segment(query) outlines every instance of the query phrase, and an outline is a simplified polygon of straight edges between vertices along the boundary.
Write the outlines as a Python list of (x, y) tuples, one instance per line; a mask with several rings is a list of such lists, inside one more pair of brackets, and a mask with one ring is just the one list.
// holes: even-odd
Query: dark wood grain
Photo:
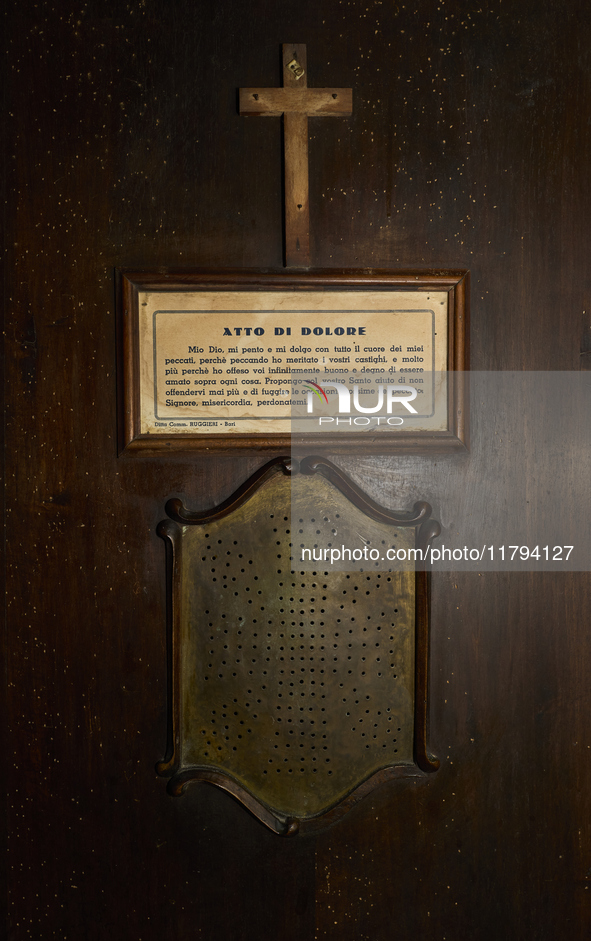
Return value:
[(169, 500), (166, 505), (166, 511), (170, 518), (178, 522), (190, 524), (209, 522), (220, 518), (230, 513), (246, 502), (259, 487), (270, 477), (276, 473), (291, 475), (293, 463), (291, 457), (285, 458), (276, 458), (261, 467), (252, 475), (226, 500), (216, 507), (198, 512), (193, 511), (185, 507), (180, 499)]
[[(355, 88), (355, 113), (347, 120), (310, 122), (310, 252), (317, 269), (470, 270), (472, 370), (582, 370), (581, 313), (589, 308), (590, 123), (591, 9), (583, 0), (399, 4), (239, 2), (140, 2), (40, 5), (24, 0), (7, 6), (6, 302), (6, 693), (4, 762), (8, 841), (6, 938), (138, 941), (230, 938), (234, 941), (495, 940), (587, 941), (591, 919), (590, 583), (588, 573), (434, 573), (431, 586), (431, 743), (442, 764), (437, 773), (386, 782), (326, 831), (281, 841), (216, 787), (189, 788), (181, 801), (167, 795), (153, 767), (166, 738), (166, 592), (163, 542), (155, 532), (167, 500), (176, 496), (200, 511), (223, 502), (276, 452), (118, 455), (114, 269), (282, 268), (281, 140), (274, 121), (243, 120), (237, 113), (236, 88), (261, 85), (261, 63), (270, 62), (268, 85), (281, 85), (281, 42), (290, 35), (307, 43), (311, 86)], [(473, 402), (470, 452), (443, 455), (338, 453), (333, 461), (376, 502), (393, 509), (427, 498), (447, 537), (468, 505), (486, 521), (504, 510), (481, 488), (493, 452), (486, 441), (491, 409)], [(573, 425), (572, 445), (554, 465), (555, 512), (572, 518), (571, 484), (586, 473)], [(528, 422), (516, 410), (503, 430), (505, 441), (525, 440)], [(510, 450), (501, 462), (507, 493), (515, 486), (517, 469)], [(544, 498), (532, 473), (528, 498), (534, 503)], [(588, 496), (575, 509), (585, 519), (591, 515)]]
[[(419, 501), (414, 504), (413, 510), (407, 513), (401, 512), (393, 512), (384, 507), (379, 505), (350, 480), (336, 465), (324, 458), (311, 455), (303, 459), (299, 465), (300, 472), (306, 475), (320, 473), (332, 483), (355, 505), (371, 518), (381, 522), (401, 526), (421, 526), (430, 517), (431, 507), (425, 501)], [(431, 532), (431, 538), (439, 533), (436, 529)]]

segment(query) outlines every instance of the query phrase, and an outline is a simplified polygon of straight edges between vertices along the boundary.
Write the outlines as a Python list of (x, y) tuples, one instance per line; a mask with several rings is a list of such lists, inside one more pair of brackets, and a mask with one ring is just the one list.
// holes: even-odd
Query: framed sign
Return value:
[(119, 271), (120, 396), (120, 449), (142, 451), (306, 448), (369, 452), (458, 450), (467, 447), (468, 420), (465, 372), (468, 367), (468, 325), (467, 272), (320, 271), (267, 273), (248, 271), (124, 271)]

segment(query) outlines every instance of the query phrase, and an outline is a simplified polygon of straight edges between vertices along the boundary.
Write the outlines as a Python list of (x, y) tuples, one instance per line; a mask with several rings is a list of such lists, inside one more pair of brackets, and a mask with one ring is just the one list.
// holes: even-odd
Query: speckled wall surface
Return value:
[[(589, 198), (591, 13), (583, 0), (395, 3), (168, 0), (9, 4), (6, 313), (7, 639), (4, 764), (7, 775), (7, 938), (232, 941), (385, 941), (389, 939), (583, 941), (590, 925), (591, 838), (589, 705), (589, 575), (442, 574), (433, 580), (432, 745), (443, 761), (440, 771), (417, 783), (390, 782), (324, 835), (288, 841), (270, 834), (226, 795), (203, 785), (174, 800), (153, 770), (166, 744), (165, 553), (155, 529), (171, 494), (203, 509), (225, 498), (270, 455), (156, 458), (116, 457), (115, 267), (282, 265), (281, 133), (279, 121), (239, 118), (237, 87), (280, 84), (280, 44), (287, 41), (307, 43), (309, 85), (354, 87), (352, 118), (311, 121), (310, 164), (312, 253), (318, 267), (469, 267), (472, 279), (472, 367), (481, 370), (579, 370), (589, 363)], [(454, 523), (446, 496), (452, 480), (470, 493), (471, 457), (340, 456), (334, 460), (375, 499), (396, 508), (430, 497), (446, 527)]]

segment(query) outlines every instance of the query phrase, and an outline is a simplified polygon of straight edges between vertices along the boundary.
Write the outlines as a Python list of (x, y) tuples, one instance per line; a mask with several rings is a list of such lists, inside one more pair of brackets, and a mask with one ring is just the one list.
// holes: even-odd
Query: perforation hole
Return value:
[[(203, 761), (220, 763), (237, 774), (249, 758), (254, 740), (268, 742), (268, 752), (259, 773), (276, 781), (293, 776), (337, 777), (343, 773), (343, 754), (359, 755), (374, 752), (382, 763), (398, 753), (399, 714), (384, 703), (395, 699), (395, 686), (400, 682), (399, 609), (389, 605), (387, 584), (393, 580), (383, 572), (347, 573), (290, 571), (271, 567), (272, 575), (246, 539), (226, 537), (211, 527), (199, 550), (201, 571), (209, 578), (210, 590), (202, 609), (207, 617), (201, 671), (211, 709), (205, 713), (200, 738)], [(258, 543), (268, 542), (271, 560), (291, 559), (289, 517), (270, 512), (259, 520)], [(313, 524), (317, 535), (337, 535), (339, 513), (308, 518), (301, 531)], [(232, 589), (220, 595), (220, 584)], [(380, 545), (378, 538), (366, 544)], [(380, 589), (379, 609), (375, 594)], [(222, 699), (226, 704), (220, 720)]]

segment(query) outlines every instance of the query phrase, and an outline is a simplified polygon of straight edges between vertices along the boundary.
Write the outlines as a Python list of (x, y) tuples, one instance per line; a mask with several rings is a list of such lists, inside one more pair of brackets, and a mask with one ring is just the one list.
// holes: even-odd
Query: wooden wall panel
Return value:
[[(113, 271), (116, 266), (281, 266), (281, 123), (238, 118), (237, 87), (281, 84), (281, 42), (307, 43), (310, 85), (354, 87), (353, 118), (309, 123), (313, 263), (322, 266), (470, 268), (472, 275), (472, 365), (481, 370), (580, 369), (582, 310), (588, 309), (590, 44), (590, 11), (580, 0), (398, 4), (327, 1), (323, 3), (134, 0), (38, 5), (26, 0), (9, 6), (6, 343), (7, 615), (6, 651), (7, 935), (8, 939), (184, 939), (384, 941), (388, 938), (579, 941), (588, 936), (591, 877), (588, 574), (440, 574), (433, 579), (432, 738), (442, 769), (419, 784), (391, 783), (319, 838), (283, 841), (269, 834), (225, 795), (203, 786), (171, 800), (153, 769), (165, 746), (164, 550), (155, 530), (167, 498), (176, 494), (201, 509), (223, 500), (269, 456), (116, 457), (116, 348)], [(394, 508), (432, 494), (444, 522), (477, 487), (470, 455), (442, 459), (338, 456), (334, 460), (375, 498)]]

